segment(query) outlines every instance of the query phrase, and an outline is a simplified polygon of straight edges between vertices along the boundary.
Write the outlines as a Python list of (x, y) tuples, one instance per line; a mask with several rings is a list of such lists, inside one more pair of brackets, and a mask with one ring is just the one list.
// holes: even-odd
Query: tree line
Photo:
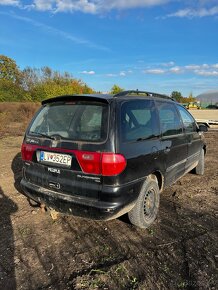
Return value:
[(75, 79), (72, 75), (67, 72), (62, 73), (55, 71), (50, 68), (46, 66), (41, 68), (35, 68), (27, 67), (22, 70), (21, 71), (14, 60), (4, 55), (0, 55), (0, 101), (30, 101), (37, 102), (42, 100), (59, 95), (72, 94), (90, 94), (94, 92), (93, 89), (88, 86), (81, 80)]
[[(25, 67), (22, 71), (16, 64), (15, 60), (4, 55), (0, 55), (0, 102), (9, 101), (28, 101), (39, 102), (45, 99), (59, 95), (78, 94), (86, 94), (97, 93), (80, 79), (76, 79), (68, 72), (61, 73), (52, 69), (47, 66), (40, 68)], [(170, 96), (181, 103), (187, 103), (195, 100), (191, 93), (188, 98), (184, 98), (181, 93), (177, 91), (173, 91)], [(110, 93), (116, 94), (125, 90), (116, 84), (111, 88)]]

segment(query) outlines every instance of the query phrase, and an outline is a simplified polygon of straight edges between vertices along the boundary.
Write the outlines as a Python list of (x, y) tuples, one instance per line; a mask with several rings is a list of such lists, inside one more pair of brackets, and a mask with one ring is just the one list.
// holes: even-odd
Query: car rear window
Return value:
[(36, 117), (33, 122), (29, 130), (29, 133), (35, 135), (59, 136), (62, 138), (68, 139), (76, 141), (80, 141), (101, 142), (105, 140), (107, 136), (108, 114), (108, 106), (107, 104), (91, 102), (76, 102), (74, 103), (64, 103), (58, 104), (58, 103), (47, 105), (41, 109)]

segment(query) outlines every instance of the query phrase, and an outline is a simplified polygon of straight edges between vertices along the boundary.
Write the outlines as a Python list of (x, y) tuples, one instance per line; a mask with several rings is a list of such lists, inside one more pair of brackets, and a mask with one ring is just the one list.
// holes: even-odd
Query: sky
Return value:
[(195, 96), (208, 90), (218, 90), (218, 0), (46, 0), (0, 0), (0, 53), (15, 60), (21, 70), (28, 66), (37, 68), (48, 66), (55, 70), (70, 72), (74, 77), (82, 80), (96, 91), (108, 92), (115, 83), (125, 89), (136, 89), (162, 93), (170, 95), (172, 91), (179, 91), (187, 98), (191, 93)]

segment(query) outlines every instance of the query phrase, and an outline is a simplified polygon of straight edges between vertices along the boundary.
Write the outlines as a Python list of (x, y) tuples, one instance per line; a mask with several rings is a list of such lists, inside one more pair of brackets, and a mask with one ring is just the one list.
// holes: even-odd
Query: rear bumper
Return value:
[[(122, 196), (122, 199), (115, 202), (104, 201), (77, 196), (68, 195), (44, 188), (34, 184), (27, 181), (23, 178), (21, 181), (21, 186), (23, 190), (25, 195), (31, 199), (39, 203), (44, 204), (48, 207), (60, 212), (68, 214), (72, 214), (76, 216), (85, 217), (98, 220), (108, 220), (116, 218), (122, 215), (130, 210), (134, 206), (137, 196), (129, 195), (128, 197), (128, 193), (127, 187), (119, 188), (119, 196)], [(126, 198), (123, 196), (126, 195)]]

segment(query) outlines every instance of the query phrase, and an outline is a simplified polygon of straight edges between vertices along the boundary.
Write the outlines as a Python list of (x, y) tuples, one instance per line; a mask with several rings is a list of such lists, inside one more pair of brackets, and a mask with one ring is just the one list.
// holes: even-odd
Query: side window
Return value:
[(161, 131), (163, 135), (163, 136), (167, 136), (181, 134), (182, 132), (182, 124), (179, 116), (176, 109), (175, 105), (170, 103), (164, 102), (157, 102), (158, 104), (159, 115)]
[(184, 126), (186, 132), (192, 132), (196, 131), (196, 125), (193, 117), (182, 107), (181, 106), (177, 106), (178, 109), (182, 119)]
[(155, 137), (155, 136), (159, 135), (159, 128), (157, 120), (157, 115), (155, 107), (154, 102), (150, 100), (135, 100), (133, 101), (129, 101), (122, 104), (121, 109), (121, 129), (122, 141), (126, 142), (131, 141), (138, 141), (142, 139), (146, 139)]

